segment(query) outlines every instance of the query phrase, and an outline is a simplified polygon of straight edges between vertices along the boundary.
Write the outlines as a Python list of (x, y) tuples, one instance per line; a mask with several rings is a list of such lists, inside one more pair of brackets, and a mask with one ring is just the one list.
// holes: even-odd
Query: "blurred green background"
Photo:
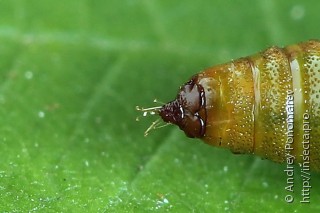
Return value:
[(305, 1), (281, 1), (271, 0), (245, 1), (207, 0), (199, 1), (139, 0), (109, 1), (95, 0), (42, 1), (28, 0), (0, 0), (0, 7), (0, 155), (0, 212), (229, 212), (315, 212), (320, 210), (320, 174), (312, 173), (311, 204), (300, 204), (302, 180), (297, 166), (294, 189), (294, 203), (287, 204), (283, 198), (289, 193), (285, 190), (286, 182), (285, 165), (276, 164), (253, 156), (233, 155), (229, 151), (208, 146), (197, 140), (188, 139), (177, 127), (170, 126), (153, 132), (145, 138), (143, 132), (154, 118), (147, 118), (138, 123), (134, 119), (139, 115), (134, 106), (153, 106), (152, 99), (157, 98), (164, 102), (174, 99), (179, 86), (194, 74), (207, 67), (258, 52), (272, 45), (286, 45), (320, 37), (319, 14), (320, 2), (315, 0)]

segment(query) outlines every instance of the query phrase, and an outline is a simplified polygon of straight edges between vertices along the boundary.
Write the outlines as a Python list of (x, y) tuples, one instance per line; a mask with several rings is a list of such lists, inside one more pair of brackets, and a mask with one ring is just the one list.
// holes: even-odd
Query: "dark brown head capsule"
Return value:
[(204, 88), (199, 84), (195, 82), (197, 82), (195, 78), (192, 79), (182, 86), (181, 86), (176, 99), (162, 106), (159, 111), (159, 114), (163, 120), (163, 121), (177, 125), (180, 129), (184, 131), (187, 136), (193, 138), (200, 138), (205, 135), (206, 123), (206, 102)]

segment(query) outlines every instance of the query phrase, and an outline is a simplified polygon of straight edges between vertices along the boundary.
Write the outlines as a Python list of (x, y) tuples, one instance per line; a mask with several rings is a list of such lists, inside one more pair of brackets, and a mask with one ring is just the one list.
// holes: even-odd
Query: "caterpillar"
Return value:
[[(292, 155), (295, 163), (308, 167), (315, 171), (320, 171), (320, 41), (315, 39), (281, 48), (273, 46), (259, 53), (223, 64), (211, 67), (195, 75), (191, 79), (181, 86), (175, 99), (161, 106), (148, 108), (136, 108), (144, 112), (144, 116), (151, 114), (159, 115), (165, 123), (175, 124), (189, 137), (198, 138), (211, 145), (230, 149), (233, 153), (252, 154), (280, 163), (284, 162)], [(147, 130), (145, 135), (151, 130), (161, 127), (161, 120), (157, 119)]]

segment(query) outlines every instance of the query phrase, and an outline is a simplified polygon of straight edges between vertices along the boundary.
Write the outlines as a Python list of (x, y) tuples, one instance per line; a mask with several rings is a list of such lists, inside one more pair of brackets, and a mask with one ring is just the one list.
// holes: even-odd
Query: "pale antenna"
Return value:
[[(158, 115), (162, 106), (151, 107), (149, 108), (145, 108), (137, 106), (136, 105), (136, 110), (139, 111), (143, 112), (143, 115), (141, 116), (145, 117), (149, 115)], [(152, 123), (147, 129), (144, 134), (144, 136), (147, 136), (151, 130), (157, 129), (161, 128), (170, 124), (171, 123), (164, 123), (163, 125), (163, 120), (162, 122), (161, 118), (159, 118), (153, 122)], [(164, 104), (155, 99), (154, 99), (153, 103), (157, 103)], [(139, 117), (138, 118), (137, 116), (136, 121), (139, 121)]]

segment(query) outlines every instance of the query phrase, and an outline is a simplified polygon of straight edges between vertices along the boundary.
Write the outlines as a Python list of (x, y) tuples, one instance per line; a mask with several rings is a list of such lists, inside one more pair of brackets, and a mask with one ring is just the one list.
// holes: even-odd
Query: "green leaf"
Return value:
[[(297, 166), (294, 181), (294, 194), (286, 191), (287, 177), (284, 171), (286, 165), (280, 165), (252, 156), (232, 154), (228, 151), (208, 146), (197, 140), (188, 139), (177, 127), (170, 126), (153, 132), (146, 139), (142, 134), (152, 119), (144, 119), (138, 123), (134, 120), (138, 115), (134, 106), (152, 106), (154, 97), (165, 102), (175, 98), (178, 87), (196, 73), (206, 67), (255, 53), (272, 45), (286, 45), (313, 38), (319, 38), (319, 2), (314, 0), (308, 2), (263, 0), (249, 2), (237, 1), (177, 1), (157, 0), (117, 1), (113, 0), (101, 1), (71, 0), (67, 1), (1, 0), (0, 5), (0, 114), (1, 118), (0, 135), (0, 208), (1, 212), (180, 212), (319, 212), (320, 187), (319, 174), (311, 173), (310, 204), (300, 204), (303, 183)], [(295, 199), (290, 205), (283, 200), (287, 194), (292, 194)]]

